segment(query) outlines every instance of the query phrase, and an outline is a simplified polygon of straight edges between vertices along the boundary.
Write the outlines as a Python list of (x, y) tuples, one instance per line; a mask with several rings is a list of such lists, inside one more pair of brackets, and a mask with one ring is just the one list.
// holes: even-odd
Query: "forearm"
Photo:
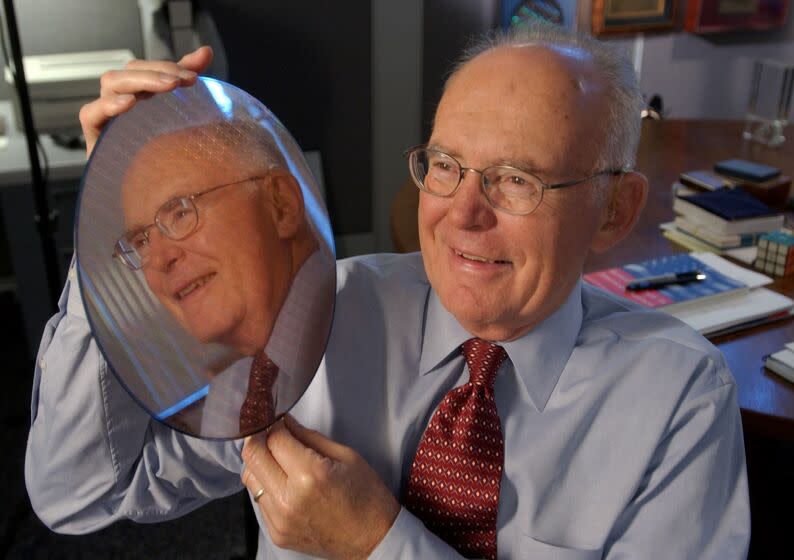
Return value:
[(41, 519), (54, 530), (71, 533), (89, 532), (122, 518), (145, 522), (175, 517), (194, 509), (211, 498), (226, 495), (239, 489), (239, 454), (233, 443), (204, 442), (177, 433), (152, 421), (124, 390), (109, 370), (90, 331), (73, 278), (66, 286), (60, 302), (60, 311), (47, 325), (39, 351), (34, 378), (31, 425), (26, 457), (25, 476), (32, 505)]

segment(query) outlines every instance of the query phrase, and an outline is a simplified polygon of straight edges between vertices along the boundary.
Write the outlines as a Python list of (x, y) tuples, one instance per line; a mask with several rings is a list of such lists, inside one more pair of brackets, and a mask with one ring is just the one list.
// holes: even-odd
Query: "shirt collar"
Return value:
[(307, 364), (303, 363), (307, 358), (314, 359), (315, 349), (311, 348), (312, 352), (301, 352), (295, 350), (312, 341), (309, 337), (313, 323), (317, 319), (311, 314), (325, 311), (329, 304), (322, 299), (328, 297), (328, 291), (323, 289), (325, 280), (335, 265), (324, 260), (321, 250), (317, 250), (304, 262), (294, 277), (287, 296), (279, 312), (264, 350), (267, 355), (279, 368), (280, 372), (292, 373), (304, 371)]
[[(566, 300), (552, 315), (521, 338), (502, 344), (536, 408), (543, 410), (573, 350), (582, 322), (581, 279), (576, 284)], [(442, 305), (435, 291), (431, 290), (428, 300), (419, 371), (420, 375), (426, 375), (459, 356), (458, 349), (461, 344), (472, 337)]]

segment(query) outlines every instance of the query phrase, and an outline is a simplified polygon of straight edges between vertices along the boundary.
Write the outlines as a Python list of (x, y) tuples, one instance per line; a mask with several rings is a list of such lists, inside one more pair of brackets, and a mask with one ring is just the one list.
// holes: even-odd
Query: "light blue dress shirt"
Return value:
[[(746, 557), (750, 524), (743, 442), (735, 385), (720, 353), (690, 328), (667, 315), (645, 310), (580, 283), (557, 312), (521, 339), (504, 344), (509, 357), (499, 371), (494, 391), (505, 438), (505, 462), (498, 507), (498, 558), (565, 559), (617, 558), (728, 559)], [(187, 437), (149, 420), (112, 377), (89, 332), (74, 282), (69, 282), (61, 299), (61, 310), (49, 323), (42, 341), (34, 382), (31, 429), (26, 460), (26, 478), (33, 508), (55, 530), (72, 533), (92, 531), (124, 517), (147, 522), (176, 517), (212, 499), (240, 490), (240, 442), (207, 442)], [(420, 255), (371, 255), (338, 263), (338, 294), (332, 335), (322, 364), (311, 386), (292, 412), (299, 421), (357, 450), (399, 498), (421, 435), (443, 394), (467, 381), (464, 361), (456, 348), (470, 336), (443, 307), (427, 282)], [(460, 557), (404, 508), (371, 557), (377, 559), (456, 558)], [(274, 546), (264, 530), (260, 534), (258, 559), (306, 557)]]

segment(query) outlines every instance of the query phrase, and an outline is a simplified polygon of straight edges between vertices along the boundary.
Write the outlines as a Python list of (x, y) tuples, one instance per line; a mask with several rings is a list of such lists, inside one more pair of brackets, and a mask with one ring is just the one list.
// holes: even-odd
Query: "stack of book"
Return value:
[(753, 196), (741, 189), (722, 188), (712, 191), (696, 192), (686, 187), (676, 189), (673, 206), (676, 216), (673, 222), (669, 222), (661, 225), (664, 236), (690, 249), (720, 253), (728, 249), (755, 245), (761, 234), (780, 229), (784, 224), (784, 214), (774, 210)]
[[(586, 282), (650, 308), (660, 309), (680, 319), (705, 335), (716, 336), (737, 330), (789, 317), (794, 306), (794, 300), (763, 287), (773, 281), (770, 277), (734, 264), (713, 253), (683, 253), (586, 274), (583, 278)], [(628, 290), (628, 284), (640, 278), (658, 277), (664, 274), (681, 274), (693, 271), (701, 272), (705, 279), (681, 284), (674, 283), (657, 289)]]

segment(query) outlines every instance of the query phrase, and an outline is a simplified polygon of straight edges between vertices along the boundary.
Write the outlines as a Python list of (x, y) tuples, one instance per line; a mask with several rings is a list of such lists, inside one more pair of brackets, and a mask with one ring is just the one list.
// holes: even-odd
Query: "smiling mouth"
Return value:
[(493, 260), (477, 255), (470, 254), (455, 250), (455, 254), (460, 257), (471, 261), (484, 263), (491, 264), (510, 264), (510, 261), (504, 260)]
[(195, 290), (204, 285), (208, 282), (217, 274), (213, 272), (207, 275), (201, 277), (195, 280), (180, 290), (176, 294), (176, 299), (179, 301), (184, 300), (183, 299)]

